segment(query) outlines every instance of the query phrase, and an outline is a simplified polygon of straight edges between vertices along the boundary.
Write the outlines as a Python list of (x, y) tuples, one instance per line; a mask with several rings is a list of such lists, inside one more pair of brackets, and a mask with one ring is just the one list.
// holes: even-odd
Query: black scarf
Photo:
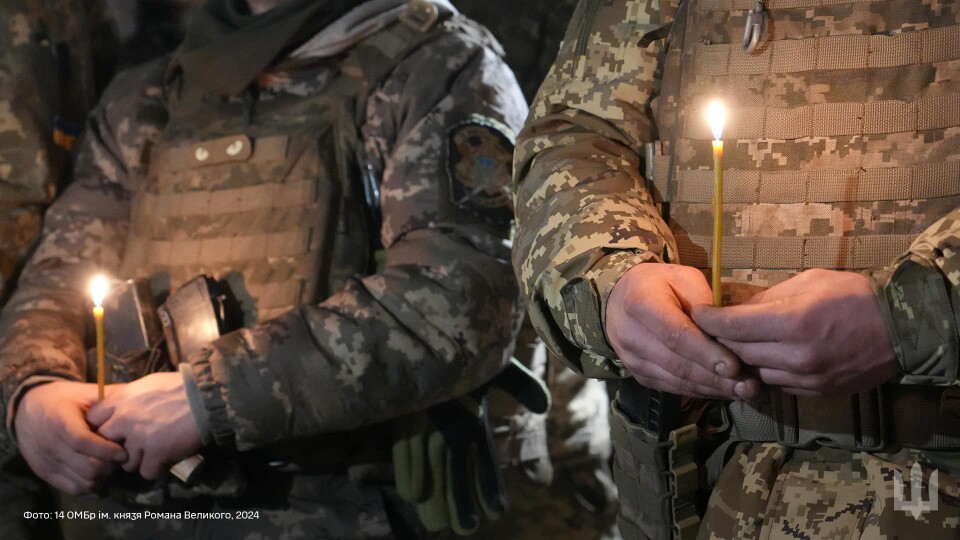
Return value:
[(197, 8), (187, 26), (183, 42), (173, 55), (171, 67), (182, 71), (182, 95), (186, 98), (208, 94), (235, 96), (243, 92), (263, 70), (273, 63), (279, 56), (306, 41), (360, 3), (363, 0), (288, 0), (274, 8), (259, 15), (251, 14), (246, 0), (209, 0)]

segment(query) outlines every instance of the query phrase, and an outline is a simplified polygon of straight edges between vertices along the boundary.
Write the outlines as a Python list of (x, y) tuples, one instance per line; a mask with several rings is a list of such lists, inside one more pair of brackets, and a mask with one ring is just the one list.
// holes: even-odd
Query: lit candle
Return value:
[(100, 400), (103, 400), (105, 392), (105, 380), (106, 376), (105, 365), (105, 339), (103, 319), (104, 315), (103, 302), (108, 291), (108, 282), (104, 276), (100, 275), (92, 280), (90, 287), (90, 292), (94, 305), (93, 311), (96, 330), (97, 372), (98, 394)]
[(727, 114), (726, 109), (720, 101), (712, 100), (706, 110), (707, 120), (714, 137), (712, 142), (715, 180), (713, 203), (713, 237), (711, 269), (712, 273), (713, 305), (721, 306), (722, 235), (723, 201), (723, 148), (722, 133)]

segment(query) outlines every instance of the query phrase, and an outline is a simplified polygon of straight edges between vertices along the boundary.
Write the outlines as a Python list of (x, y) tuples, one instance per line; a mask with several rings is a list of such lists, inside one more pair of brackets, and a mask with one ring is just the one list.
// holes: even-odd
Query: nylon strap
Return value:
[(673, 539), (678, 540), (694, 540), (697, 535), (701, 521), (696, 509), (696, 497), (699, 486), (699, 478), (696, 457), (697, 429), (696, 424), (689, 424), (670, 433), (669, 439), (672, 444), (668, 452), (672, 495), (671, 505), (673, 529)]
[(882, 68), (947, 61), (960, 58), (960, 25), (942, 27), (901, 33), (892, 36), (882, 35), (848, 35), (772, 41), (757, 53), (749, 55), (745, 54), (740, 43), (722, 44), (697, 44), (694, 57), (693, 73), (697, 75), (711, 75), (787, 73), (827, 70)]
[[(817, 7), (835, 4), (851, 5), (865, 3), (874, 3), (878, 0), (764, 0), (764, 6), (769, 10)], [(740, 11), (753, 9), (757, 0), (702, 0), (698, 5), (699, 9), (705, 11), (727, 11), (736, 10)]]
[[(723, 241), (723, 269), (765, 269), (800, 270), (818, 268), (864, 269), (882, 267), (907, 251), (916, 235), (866, 235), (868, 236), (822, 237), (754, 237), (724, 236)], [(674, 230), (679, 252), (684, 255), (681, 264), (703, 268), (709, 267), (712, 248), (712, 235), (690, 235)]]
[(960, 388), (905, 385), (886, 385), (868, 392), (837, 398), (803, 398), (775, 392), (756, 407), (744, 402), (732, 402), (727, 406), (733, 425), (732, 437), (742, 440), (756, 442), (776, 442), (792, 447), (805, 448), (818, 445), (857, 451), (892, 451), (903, 447), (930, 450), (960, 450)]
[[(960, 161), (950, 161), (917, 166), (861, 169), (810, 170), (776, 172), (735, 170), (724, 170), (724, 202), (733, 204), (754, 203), (806, 203), (863, 202), (928, 199), (953, 195), (956, 180), (960, 175)], [(713, 170), (678, 170), (675, 175), (675, 191), (666, 198), (671, 155), (653, 155), (652, 182), (658, 193), (671, 202), (710, 203), (713, 195)]]
[(248, 212), (258, 208), (287, 209), (302, 207), (305, 201), (315, 200), (317, 187), (315, 180), (262, 184), (226, 190), (211, 191), (171, 192), (160, 194), (144, 193), (137, 204), (152, 208), (152, 213), (158, 220), (178, 217), (208, 216), (231, 212), (235, 213)]
[[(792, 108), (758, 107), (744, 107), (731, 110), (729, 124), (725, 127), (724, 136), (728, 139), (764, 139), (789, 140), (814, 137), (824, 137), (850, 135), (871, 135), (910, 132), (945, 128), (960, 125), (960, 94), (951, 93), (926, 97), (910, 102), (887, 100), (862, 103), (833, 103), (808, 105)], [(682, 136), (695, 140), (712, 140), (713, 136), (701, 113), (687, 114)]]

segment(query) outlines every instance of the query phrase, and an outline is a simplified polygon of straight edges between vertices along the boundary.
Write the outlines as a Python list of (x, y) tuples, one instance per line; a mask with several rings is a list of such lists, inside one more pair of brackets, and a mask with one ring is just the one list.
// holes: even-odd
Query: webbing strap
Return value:
[[(729, 121), (723, 132), (726, 139), (761, 139), (790, 140), (813, 137), (825, 137), (849, 135), (869, 135), (911, 132), (945, 128), (960, 125), (960, 93), (949, 93), (939, 95), (924, 97), (914, 101), (887, 100), (862, 103), (830, 103), (806, 105), (792, 108), (760, 107), (745, 107), (730, 110)], [(694, 113), (686, 116), (682, 137), (697, 140), (712, 140), (713, 136), (702, 114)]]
[[(860, 202), (928, 199), (952, 195), (955, 190), (955, 180), (960, 174), (960, 160), (907, 167), (788, 171), (764, 171), (724, 170), (724, 203), (739, 203)], [(713, 171), (686, 169), (675, 173), (675, 190), (667, 196), (671, 155), (653, 155), (652, 182), (664, 199), (674, 202), (709, 203), (713, 195)]]
[(145, 192), (139, 195), (138, 204), (150, 209), (151, 219), (163, 219), (175, 217), (205, 216), (244, 212), (265, 208), (276, 209), (301, 207), (316, 198), (317, 181), (313, 178), (304, 181), (278, 182), (211, 191), (172, 192), (157, 194)]
[(774, 392), (757, 406), (741, 402), (732, 402), (727, 406), (733, 426), (732, 438), (755, 442), (777, 442), (791, 447), (806, 448), (819, 445), (856, 451), (891, 451), (902, 447), (932, 450), (960, 450), (960, 388), (907, 385), (886, 385), (880, 388), (856, 395), (833, 398), (805, 398)]
[(672, 444), (669, 450), (669, 466), (671, 474), (671, 484), (672, 496), (671, 507), (673, 522), (673, 540), (694, 540), (697, 535), (701, 521), (696, 508), (696, 497), (699, 486), (699, 476), (696, 458), (697, 426), (692, 423), (681, 428), (671, 431), (669, 439)]
[(882, 35), (848, 35), (772, 41), (756, 54), (745, 54), (740, 43), (720, 44), (697, 44), (693, 69), (695, 75), (761, 74), (770, 73), (794, 73), (810, 71), (893, 67), (953, 60), (960, 58), (960, 25), (942, 27), (901, 33), (892, 36)]
[[(799, 270), (817, 268), (867, 269), (885, 266), (892, 260), (906, 252), (916, 235), (869, 235), (865, 236), (823, 237), (724, 237), (722, 242), (723, 250), (723, 269), (770, 269)], [(709, 267), (712, 250), (712, 235), (690, 235), (674, 230), (679, 252), (684, 255), (681, 264), (703, 268)]]
[[(919, 165), (915, 167), (893, 167), (883, 168), (785, 171), (750, 171), (729, 169), (724, 171), (724, 203), (738, 204), (749, 203), (802, 203), (861, 202), (928, 199), (953, 195), (956, 191), (956, 179), (960, 177), (960, 160)], [(712, 200), (714, 185), (714, 174), (712, 170), (681, 169), (675, 173), (675, 190), (667, 197), (667, 180), (670, 170), (670, 155), (654, 155), (653, 160), (653, 184), (666, 200), (673, 202), (708, 203)]]
[(149, 267), (183, 266), (201, 263), (214, 264), (259, 259), (300, 256), (310, 251), (311, 233), (306, 230), (291, 230), (275, 233), (192, 240), (153, 240), (142, 237), (139, 242), (132, 242), (129, 248), (132, 252), (132, 256), (141, 255), (143, 263)]
[[(825, 6), (841, 4), (846, 5), (877, 2), (877, 0), (764, 0), (764, 6), (769, 10), (804, 8)], [(753, 9), (757, 0), (702, 0), (698, 5), (699, 9), (705, 11), (727, 11), (736, 10), (740, 11)]]

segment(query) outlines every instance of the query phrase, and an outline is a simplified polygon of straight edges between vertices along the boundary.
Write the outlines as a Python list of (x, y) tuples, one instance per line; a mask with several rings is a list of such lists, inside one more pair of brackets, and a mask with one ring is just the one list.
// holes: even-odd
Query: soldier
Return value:
[[(914, 2), (753, 2), (583, 0), (577, 8), (559, 56), (541, 90), (518, 142), (514, 166), (518, 229), (513, 260), (535, 324), (548, 345), (588, 377), (625, 377), (614, 411), (615, 474), (621, 499), (620, 529), (625, 538), (958, 538), (960, 442), (956, 413), (958, 345), (957, 312), (960, 183), (957, 166), (960, 89), (955, 74), (960, 43), (960, 18), (955, 5)], [(715, 96), (727, 102), (731, 121), (726, 130), (722, 307), (710, 307), (712, 293), (704, 276), (711, 250), (712, 138), (702, 112)], [(696, 488), (716, 484), (700, 523)], [(918, 473), (914, 489), (902, 490), (913, 469)]]
[[(10, 289), (27, 256), (40, 234), (42, 213), (68, 178), (69, 151), (80, 130), (84, 115), (93, 105), (110, 69), (111, 33), (98, 1), (86, 0), (63, 1), (9, 0), (0, 4), (0, 307), (10, 293)], [(47, 509), (48, 502), (41, 485), (21, 460), (0, 455), (0, 506), (4, 514), (0, 519), (0, 537), (12, 540), (34, 536), (50, 538), (50, 523), (22, 520), (23, 511)]]
[[(249, 8), (229, 0), (212, 0), (196, 12), (183, 45), (172, 55), (118, 75), (90, 116), (73, 183), (48, 213), (44, 235), (0, 321), (0, 393), (7, 415), (0, 446), (18, 450), (39, 476), (64, 492), (63, 509), (107, 511), (111, 519), (68, 523), (71, 537), (180, 536), (374, 538), (421, 536), (423, 530), (380, 467), (391, 452), (391, 427), (384, 422), (466, 395), (500, 371), (508, 360), (519, 317), (517, 285), (509, 267), (511, 134), (527, 114), (523, 99), (494, 39), (445, 3), (421, 1), (249, 0)], [(106, 400), (96, 404), (96, 386), (87, 384), (84, 340), (87, 282), (98, 270), (151, 279), (157, 291), (169, 290), (201, 273), (224, 279), (239, 299), (248, 328), (227, 334), (179, 365), (179, 372), (153, 374), (111, 389)], [(204, 446), (219, 456), (210, 464), (235, 464), (229, 482), (215, 476), (189, 489), (173, 481), (135, 487), (130, 498), (92, 499), (69, 496), (90, 491), (119, 467), (149, 479)], [(140, 512), (223, 511), (234, 520), (124, 519), (113, 512)], [(421, 521), (431, 530), (474, 524), (470, 515), (437, 516), (420, 508)], [(456, 477), (461, 467), (437, 467)], [(444, 496), (443, 484), (430, 489)]]

